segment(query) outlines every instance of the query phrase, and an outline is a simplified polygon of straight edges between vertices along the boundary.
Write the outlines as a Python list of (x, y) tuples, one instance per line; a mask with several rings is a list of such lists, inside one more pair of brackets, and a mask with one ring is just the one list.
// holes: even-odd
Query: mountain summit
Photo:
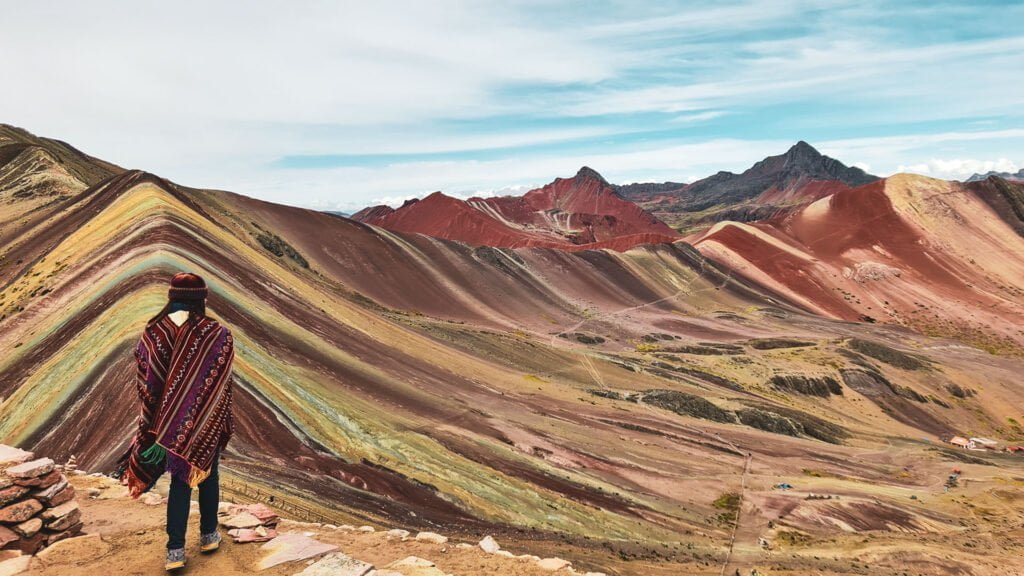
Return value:
[(665, 221), (681, 230), (691, 230), (724, 220), (753, 221), (788, 212), (836, 191), (874, 182), (880, 179), (823, 154), (802, 139), (783, 154), (767, 157), (740, 174), (724, 171), (689, 184), (637, 184), (616, 187), (619, 194), (639, 204)]

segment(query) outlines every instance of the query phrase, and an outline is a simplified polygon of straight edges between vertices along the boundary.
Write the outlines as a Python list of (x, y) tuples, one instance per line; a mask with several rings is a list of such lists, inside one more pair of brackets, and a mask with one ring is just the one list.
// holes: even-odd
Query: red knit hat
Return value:
[(177, 274), (171, 279), (168, 294), (169, 300), (202, 300), (207, 297), (208, 291), (205, 281), (199, 276), (195, 274), (182, 272)]

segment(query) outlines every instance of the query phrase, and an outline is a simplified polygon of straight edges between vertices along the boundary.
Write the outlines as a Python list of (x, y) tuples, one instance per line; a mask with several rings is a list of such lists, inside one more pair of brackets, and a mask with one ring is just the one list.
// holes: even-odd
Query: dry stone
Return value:
[(10, 478), (4, 475), (0, 474), (0, 490), (8, 488), (14, 484), (13, 479)]
[(31, 452), (22, 450), (8, 445), (0, 444), (0, 469), (6, 468), (32, 460), (35, 455)]
[(39, 458), (41, 459), (32, 460), (8, 467), (5, 472), (8, 476), (15, 479), (28, 478), (33, 478), (47, 474), (54, 470), (55, 462), (49, 458)]
[(259, 518), (248, 512), (243, 512), (221, 521), (221, 524), (228, 528), (254, 528), (263, 525)]
[(405, 539), (410, 535), (409, 531), (402, 529), (391, 529), (386, 532), (386, 537), (389, 538)]
[(544, 558), (535, 564), (540, 568), (549, 571), (557, 571), (571, 566), (571, 562), (558, 558)]
[(63, 476), (60, 470), (54, 469), (49, 472), (40, 476), (25, 478), (17, 478), (14, 480), (15, 484), (35, 488), (43, 488), (48, 487), (59, 482)]
[(32, 558), (31, 556), (24, 555), (1, 561), (0, 562), (0, 576), (13, 576), (27, 571)]
[(448, 538), (440, 534), (432, 532), (419, 532), (415, 538), (417, 541), (426, 542), (437, 544), (444, 544), (448, 542)]
[(20, 537), (14, 531), (7, 527), (0, 525), (0, 548), (4, 548), (9, 543), (17, 541)]
[(74, 499), (75, 493), (75, 487), (69, 484), (64, 489), (60, 491), (51, 498), (49, 502), (43, 502), (49, 506), (57, 506), (69, 502)]
[(294, 533), (285, 533), (262, 545), (261, 549), (268, 553), (257, 564), (257, 569), (262, 570), (285, 562), (298, 561), (336, 550), (337, 546), (321, 542), (302, 534)]
[(43, 505), (35, 499), (28, 498), (14, 503), (0, 509), (0, 523), (14, 524), (18, 524), (27, 520), (43, 509)]
[(69, 513), (63, 516), (45, 524), (45, 527), (49, 530), (57, 532), (60, 531), (69, 530), (74, 525), (79, 522), (81, 516), (81, 512), (76, 503), (76, 507)]
[(29, 488), (18, 486), (10, 486), (1, 490), (0, 491), (0, 507), (3, 507), (18, 500), (27, 494), (30, 490)]
[(69, 485), (69, 483), (66, 477), (61, 476), (57, 482), (47, 487), (34, 490), (31, 495), (32, 497), (37, 499), (44, 503), (48, 503), (52, 497)]
[(79, 535), (82, 532), (83, 522), (79, 521), (64, 531), (48, 535), (46, 539), (46, 545), (48, 546), (58, 541)]
[(479, 542), (480, 548), (485, 552), (490, 553), (494, 553), (501, 549), (499, 545), (492, 536), (488, 535)]
[(373, 565), (357, 560), (339, 552), (335, 552), (326, 555), (318, 561), (307, 567), (301, 572), (295, 574), (294, 576), (363, 576), (369, 573), (374, 569)]
[(20, 550), (23, 554), (30, 555), (34, 554), (42, 547), (45, 542), (46, 535), (42, 532), (40, 532), (29, 538), (22, 538), (15, 542), (7, 546), (10, 548)]
[(37, 518), (32, 518), (13, 527), (14, 532), (23, 537), (30, 537), (39, 532), (43, 525), (42, 519)]
[(79, 509), (78, 503), (74, 501), (71, 501), (46, 510), (39, 517), (45, 522), (50, 522), (65, 517)]

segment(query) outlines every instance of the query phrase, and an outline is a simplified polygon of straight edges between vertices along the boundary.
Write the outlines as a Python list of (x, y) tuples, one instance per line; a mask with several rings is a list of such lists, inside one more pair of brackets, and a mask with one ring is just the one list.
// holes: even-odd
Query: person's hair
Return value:
[(181, 310), (185, 310), (189, 311), (188, 322), (195, 322), (202, 318), (207, 316), (206, 313), (205, 300), (169, 300), (167, 303), (157, 314), (147, 321), (147, 326), (152, 324), (172, 313)]
[(197, 274), (186, 272), (176, 273), (172, 278), (168, 292), (168, 302), (158, 313), (147, 322), (147, 327), (171, 313), (181, 310), (189, 311), (188, 322), (193, 323), (206, 316), (205, 301), (208, 291), (205, 281)]

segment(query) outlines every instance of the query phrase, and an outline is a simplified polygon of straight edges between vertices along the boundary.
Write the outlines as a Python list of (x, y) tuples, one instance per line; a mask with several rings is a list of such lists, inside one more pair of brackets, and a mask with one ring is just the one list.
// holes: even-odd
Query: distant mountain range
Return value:
[(1024, 181), (1024, 167), (1016, 173), (990, 171), (984, 174), (975, 173), (965, 181), (970, 182), (982, 181), (994, 176), (1002, 179), (1009, 180)]

